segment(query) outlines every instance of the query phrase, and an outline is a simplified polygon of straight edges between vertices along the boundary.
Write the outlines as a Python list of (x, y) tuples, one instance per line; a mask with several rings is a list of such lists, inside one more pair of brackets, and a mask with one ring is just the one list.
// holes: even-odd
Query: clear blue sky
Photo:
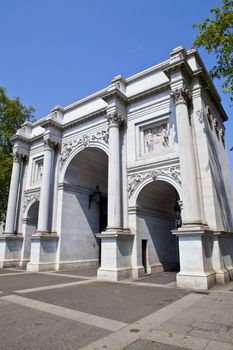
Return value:
[[(108, 85), (113, 77), (119, 74), (127, 77), (162, 61), (168, 59), (170, 51), (179, 45), (183, 45), (186, 49), (190, 49), (198, 32), (192, 27), (192, 23), (199, 23), (210, 14), (210, 8), (221, 6), (221, 0), (68, 0), (0, 0), (0, 11), (1, 48), (0, 57), (0, 86), (5, 86), (10, 97), (19, 96), (24, 104), (34, 106), (36, 110), (35, 117), (39, 118), (48, 114), (55, 105), (65, 106), (82, 98)], [(229, 97), (222, 94), (220, 84), (216, 82), (217, 87), (222, 99), (223, 105), (229, 117), (231, 112)], [(203, 50), (199, 50), (208, 70), (215, 60)], [(227, 124), (227, 149), (232, 145), (232, 118)], [(232, 173), (233, 173), (233, 151), (229, 155)]]

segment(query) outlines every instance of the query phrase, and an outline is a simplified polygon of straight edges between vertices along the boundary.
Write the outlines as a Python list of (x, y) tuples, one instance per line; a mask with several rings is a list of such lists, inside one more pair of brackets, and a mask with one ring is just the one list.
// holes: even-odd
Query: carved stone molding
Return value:
[(115, 111), (113, 112), (111, 112), (107, 113), (107, 118), (109, 126), (116, 126), (120, 127), (120, 126), (124, 125), (124, 124), (126, 121), (125, 117), (124, 117), (119, 113)]
[(223, 143), (225, 146), (225, 131), (223, 126), (222, 128), (220, 124), (217, 119), (218, 118), (215, 118), (211, 109), (208, 105), (206, 105), (204, 111), (204, 113), (208, 120), (211, 126), (215, 131), (216, 133)]
[(45, 150), (52, 150), (60, 146), (60, 140), (56, 139), (57, 138), (47, 137), (49, 138), (45, 138), (44, 141), (44, 146)]
[(30, 204), (31, 203), (37, 201), (39, 201), (40, 197), (40, 192), (35, 192), (37, 193), (33, 193), (25, 194), (24, 201), (23, 209), (24, 213), (26, 209)]
[(173, 99), (176, 104), (181, 103), (183, 103), (190, 104), (191, 100), (191, 94), (189, 90), (183, 87), (179, 89), (176, 89), (170, 93), (170, 95)]
[(151, 178), (155, 181), (157, 180), (159, 176), (166, 176), (171, 178), (176, 181), (179, 185), (181, 184), (180, 175), (180, 168), (176, 166), (172, 166), (172, 167), (163, 168), (142, 172), (132, 175), (129, 176), (128, 185), (128, 189), (129, 197), (130, 197), (139, 185), (141, 183), (147, 178)]
[(92, 134), (85, 134), (68, 142), (63, 145), (61, 155), (60, 162), (61, 168), (68, 157), (73, 150), (74, 149), (79, 146), (83, 146), (85, 148), (89, 146), (90, 142), (94, 141), (101, 142), (108, 144), (108, 141), (109, 135), (107, 130), (102, 130)]
[(29, 159), (28, 158), (28, 154), (24, 151), (13, 149), (13, 153), (12, 154), (14, 163), (15, 162), (19, 162), (25, 160)]

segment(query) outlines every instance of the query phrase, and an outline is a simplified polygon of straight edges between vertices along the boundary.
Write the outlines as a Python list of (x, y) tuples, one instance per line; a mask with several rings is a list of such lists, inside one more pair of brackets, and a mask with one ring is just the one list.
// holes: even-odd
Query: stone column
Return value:
[(36, 233), (32, 235), (31, 240), (31, 250), (30, 261), (27, 265), (27, 270), (36, 272), (41, 271), (52, 270), (56, 268), (56, 258), (58, 241), (58, 237), (56, 233), (51, 233), (50, 230), (49, 215), (52, 215), (51, 210), (52, 191), (51, 182), (53, 168), (53, 164), (54, 148), (60, 143), (56, 140), (49, 137), (44, 139), (44, 156), (43, 171), (41, 189), (39, 210), (38, 221), (38, 225)]
[(132, 276), (131, 260), (131, 256), (133, 240), (133, 236), (128, 229), (123, 229), (122, 224), (121, 210), (122, 204), (122, 189), (121, 176), (120, 153), (120, 136), (119, 131), (121, 125), (125, 122), (125, 118), (117, 112), (113, 111), (107, 115), (109, 126), (109, 154), (108, 177), (108, 226), (106, 231), (99, 235), (97, 235), (101, 240), (101, 266), (98, 270), (97, 275), (98, 278), (103, 280), (116, 281), (122, 279), (128, 278)]
[(11, 179), (9, 196), (8, 201), (8, 202), (5, 231), (6, 234), (12, 234), (14, 233), (15, 225), (15, 221), (17, 208), (17, 204), (18, 194), (20, 182), (20, 172), (22, 160), (26, 156), (16, 151), (13, 153), (13, 163)]
[(119, 114), (115, 111), (107, 115), (109, 126), (109, 154), (108, 177), (108, 229), (114, 228), (118, 228), (122, 227), (121, 212), (121, 189), (120, 158), (120, 140), (119, 129), (122, 124), (126, 119)]
[(191, 101), (191, 96), (188, 90), (183, 87), (181, 89), (177, 89), (172, 92), (171, 95), (174, 99), (176, 106), (176, 118), (178, 135), (179, 145), (179, 149), (180, 161), (183, 202), (182, 225), (198, 225), (202, 224), (202, 217), (201, 215), (197, 176), (195, 156), (195, 152), (193, 142), (191, 122), (189, 114), (188, 107)]
[(44, 156), (43, 171), (41, 188), (40, 201), (37, 232), (40, 233), (49, 233), (49, 223), (50, 205), (51, 195), (50, 197), (51, 191), (51, 176), (53, 160), (53, 152), (55, 145), (56, 145), (54, 141), (49, 138), (48, 138), (44, 140)]

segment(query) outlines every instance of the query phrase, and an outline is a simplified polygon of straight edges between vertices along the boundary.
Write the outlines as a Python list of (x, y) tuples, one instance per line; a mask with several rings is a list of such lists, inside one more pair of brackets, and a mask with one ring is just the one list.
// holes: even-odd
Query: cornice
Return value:
[(119, 100), (125, 104), (127, 104), (128, 100), (127, 96), (119, 89), (118, 88), (114, 86), (110, 86), (110, 88), (101, 95), (101, 98), (106, 102), (108, 102), (110, 99), (115, 98)]
[(130, 103), (138, 101), (161, 92), (170, 88), (170, 82), (166, 82), (156, 86), (143, 91), (135, 94), (133, 95), (128, 96), (128, 103)]
[(63, 125), (58, 122), (51, 117), (51, 118), (49, 118), (43, 121), (40, 125), (40, 126), (44, 128), (52, 126), (53, 127), (59, 130), (62, 130), (63, 129)]
[(73, 120), (65, 124), (63, 124), (63, 130), (67, 129), (79, 124), (82, 124), (88, 120), (91, 120), (95, 118), (106, 114), (106, 107), (105, 107), (98, 110), (85, 115), (80, 118)]
[(170, 81), (171, 75), (171, 74), (177, 71), (181, 71), (181, 72), (184, 77), (188, 82), (192, 80), (193, 78), (193, 72), (186, 59), (187, 58), (184, 58), (177, 61), (173, 63), (170, 63), (168, 67), (164, 70), (163, 71), (169, 79)]

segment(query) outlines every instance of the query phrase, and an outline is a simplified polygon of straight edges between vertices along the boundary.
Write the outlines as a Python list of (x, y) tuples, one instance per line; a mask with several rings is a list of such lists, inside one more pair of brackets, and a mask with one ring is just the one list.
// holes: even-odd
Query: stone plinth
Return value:
[(199, 289), (208, 289), (216, 283), (216, 279), (215, 272), (213, 268), (212, 260), (213, 240), (213, 232), (204, 228), (200, 227), (187, 227), (172, 232), (179, 238), (180, 271), (177, 275), (177, 286), (182, 288)]
[(111, 281), (116, 281), (132, 277), (131, 258), (133, 240), (134, 236), (130, 232), (129, 230), (117, 229), (110, 229), (97, 236), (101, 239), (101, 267), (98, 269), (97, 276), (98, 279)]
[(8, 234), (6, 233), (0, 236), (0, 268), (7, 267), (9, 267), (20, 266), (21, 254), (22, 247), (23, 241), (23, 237), (22, 235), (18, 235)]
[(59, 237), (55, 234), (49, 234), (41, 233), (37, 232), (36, 234), (32, 235), (31, 240), (31, 252), (30, 261), (27, 265), (27, 270), (30, 271), (37, 272), (42, 271), (55, 270), (56, 266), (56, 258), (57, 248)]

